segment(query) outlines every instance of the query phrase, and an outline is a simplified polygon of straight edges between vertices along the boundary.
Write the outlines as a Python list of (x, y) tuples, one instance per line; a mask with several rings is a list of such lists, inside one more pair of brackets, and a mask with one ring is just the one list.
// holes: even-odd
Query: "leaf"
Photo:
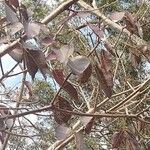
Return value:
[(112, 21), (117, 22), (123, 19), (123, 18), (125, 14), (125, 12), (114, 12), (112, 13), (111, 13), (109, 17)]
[(118, 149), (121, 145), (123, 142), (125, 138), (124, 135), (124, 131), (122, 130), (118, 131), (120, 132), (115, 132), (113, 135), (112, 142), (112, 146), (113, 148), (117, 148)]
[(22, 29), (23, 29), (23, 27), (22, 23), (18, 22), (15, 22), (15, 23), (7, 25), (7, 30), (9, 31), (7, 31), (9, 35), (13, 36), (13, 35)]
[(115, 52), (114, 54), (113, 48), (109, 43), (105, 41), (104, 45), (106, 49), (107, 49), (109, 53), (113, 55), (115, 57), (116, 57)]
[(40, 70), (44, 78), (46, 78), (46, 73), (49, 73), (47, 63), (46, 65), (46, 60), (45, 56), (43, 52), (39, 50), (39, 51), (32, 50), (28, 50), (26, 53), (26, 64), (28, 71), (32, 78), (33, 79), (34, 79), (36, 72), (37, 74), (38, 69)]
[[(0, 103), (0, 116), (4, 117), (8, 115), (12, 115), (11, 110), (10, 112), (9, 106), (6, 105), (2, 103)], [(3, 122), (0, 121), (1, 125), (4, 125), (6, 126), (4, 126), (5, 130), (7, 126), (7, 128), (11, 128), (13, 124), (13, 119), (6, 119), (4, 123), (4, 124), (3, 123)], [(3, 108), (4, 108), (4, 109), (3, 110)], [(6, 109), (7, 108), (9, 109)]]
[(136, 68), (137, 68), (141, 61), (141, 58), (139, 54), (139, 56), (135, 55), (132, 53), (131, 54), (131, 62), (133, 67)]
[(93, 31), (101, 40), (104, 39), (104, 35), (105, 35), (103, 30), (101, 30), (103, 29), (95, 25), (94, 24), (88, 23), (88, 25)]
[(126, 11), (124, 19), (126, 24), (126, 28), (131, 34), (135, 34), (141, 37), (142, 38), (143, 37), (143, 33), (140, 23), (137, 19), (137, 17), (133, 17), (133, 15), (131, 13), (127, 12)]
[(65, 79), (64, 73), (63, 75), (63, 70), (61, 69), (56, 69), (52, 71), (53, 76), (57, 83), (61, 86), (62, 86), (62, 85), (65, 80), (64, 77)]
[(89, 79), (92, 73), (92, 65), (90, 63), (89, 65), (80, 76), (79, 81), (80, 83), (84, 83), (88, 82)]
[(67, 112), (64, 112), (60, 110), (57, 110), (57, 108), (60, 109), (71, 111), (73, 110), (72, 106), (70, 104), (67, 100), (60, 96), (57, 96), (59, 97), (55, 100), (54, 105), (54, 112), (53, 110), (54, 114), (54, 117), (55, 121), (59, 124), (67, 123), (69, 119), (70, 121), (72, 114)]
[(19, 8), (19, 10), (22, 22), (25, 27), (27, 23), (29, 18), (26, 6), (22, 4), (21, 5)]
[(85, 133), (89, 134), (90, 133), (92, 128), (94, 124), (95, 118), (94, 120), (94, 116), (88, 123), (85, 127), (84, 129)]
[(82, 132), (80, 131), (81, 132), (77, 132), (73, 135), (75, 135), (76, 147), (77, 150), (88, 150), (88, 148), (85, 143), (84, 140), (84, 138)]
[(102, 70), (100, 65), (96, 65), (95, 68), (96, 73), (99, 81), (102, 89), (108, 98), (110, 98), (112, 94), (112, 86), (109, 86), (107, 83), (107, 79), (106, 79), (104, 74)]
[(129, 144), (130, 143), (132, 148), (134, 149), (132, 150), (141, 150), (140, 145), (135, 136), (131, 131), (126, 131), (128, 140), (129, 140)]
[[(0, 141), (3, 145), (4, 142), (5, 134), (4, 132), (0, 132)], [(1, 122), (0, 121), (0, 123), (1, 123)]]
[(72, 12), (69, 14), (70, 15), (66, 17), (58, 23), (58, 27), (59, 26), (58, 28), (68, 22), (68, 21), (72, 19), (72, 17), (76, 16), (77, 14), (77, 12)]
[(19, 6), (19, 4), (18, 0), (8, 0), (9, 5), (11, 5), (15, 7), (16, 8), (20, 7)]
[(23, 48), (21, 48), (21, 46), (17, 44), (12, 51), (9, 52), (9, 54), (15, 61), (20, 62), (22, 61), (23, 57)]
[[(63, 87), (63, 88), (73, 99), (78, 100), (78, 95), (77, 91), (70, 82), (66, 81)], [(56, 69), (52, 71), (52, 73), (54, 77), (54, 78), (59, 85), (62, 86), (63, 82), (65, 81), (63, 71), (60, 69)]]
[(72, 55), (74, 51), (74, 47), (73, 44), (69, 44), (71, 45), (62, 45), (60, 49), (53, 49), (53, 50), (55, 53), (58, 61), (60, 61), (60, 62), (65, 64), (66, 65), (70, 56)]
[(150, 60), (150, 47), (149, 49), (150, 46), (147, 44), (143, 45), (138, 45), (137, 49), (143, 54), (148, 61)]
[(29, 22), (26, 26), (25, 24), (25, 29), (26, 35), (30, 38), (32, 38), (39, 35), (40, 33), (41, 32), (48, 33), (48, 28), (43, 24), (39, 22)]
[(46, 59), (50, 61), (58, 59), (57, 58), (57, 56), (55, 52), (54, 51), (50, 51), (46, 57)]
[(100, 55), (101, 61), (101, 69), (103, 73), (105, 79), (108, 87), (109, 87), (110, 91), (109, 93), (111, 93), (109, 96), (112, 94), (113, 82), (112, 66), (111, 56), (107, 51), (103, 50), (102, 50)]
[(11, 7), (9, 6), (5, 3), (4, 3), (6, 15), (7, 22), (11, 24), (18, 22), (19, 22), (19, 20), (16, 13), (14, 12), (13, 8), (9, 8)]
[(78, 56), (71, 58), (68, 62), (67, 64), (70, 68), (71, 69), (73, 74), (78, 75), (80, 75), (87, 69), (90, 64), (90, 62), (88, 58), (83, 56)]
[(82, 17), (80, 18), (85, 18), (91, 16), (91, 14), (89, 12), (85, 11), (79, 11), (78, 13), (77, 11), (77, 16)]
[(0, 27), (4, 25), (3, 24), (6, 22), (6, 18), (5, 17), (3, 18), (0, 17)]
[(28, 81), (24, 81), (24, 83), (27, 88), (29, 92), (29, 96), (33, 96), (33, 91), (32, 84)]
[(62, 140), (68, 137), (71, 130), (70, 129), (67, 125), (66, 127), (66, 124), (60, 124), (62, 125), (58, 124), (55, 129), (55, 133), (56, 137), (58, 140)]
[[(56, 43), (56, 42), (53, 38), (52, 36), (48, 36), (44, 37), (41, 41), (42, 45), (47, 46), (49, 46)], [(54, 53), (54, 52), (53, 51), (53, 53)]]
[[(90, 133), (92, 127), (94, 123), (94, 117), (82, 116), (84, 117), (80, 117), (82, 118), (80, 119), (84, 127), (85, 131), (87, 134)], [(91, 109), (86, 113), (90, 113), (90, 114), (94, 112), (94, 111), (95, 110)]]

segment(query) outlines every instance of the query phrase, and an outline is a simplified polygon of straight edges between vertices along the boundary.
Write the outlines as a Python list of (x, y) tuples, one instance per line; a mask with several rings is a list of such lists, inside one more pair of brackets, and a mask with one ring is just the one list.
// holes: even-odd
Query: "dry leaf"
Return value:
[[(73, 99), (78, 100), (78, 95), (77, 91), (70, 82), (66, 81), (63, 87), (63, 88)], [(61, 86), (63, 83), (65, 79), (64, 80), (64, 75), (62, 70), (60, 69), (56, 69), (52, 71), (52, 73), (54, 77), (54, 78), (59, 85)]]
[(80, 75), (87, 69), (90, 64), (90, 62), (88, 58), (83, 56), (78, 56), (71, 58), (68, 62), (67, 64), (70, 68), (71, 69), (73, 74), (78, 75)]
[(72, 114), (70, 113), (64, 112), (60, 110), (57, 110), (57, 108), (60, 109), (71, 111), (73, 110), (72, 106), (70, 104), (67, 100), (60, 96), (57, 96), (59, 97), (55, 100), (54, 105), (54, 112), (53, 110), (54, 114), (54, 117), (55, 121), (59, 124), (67, 123), (69, 119), (70, 121)]

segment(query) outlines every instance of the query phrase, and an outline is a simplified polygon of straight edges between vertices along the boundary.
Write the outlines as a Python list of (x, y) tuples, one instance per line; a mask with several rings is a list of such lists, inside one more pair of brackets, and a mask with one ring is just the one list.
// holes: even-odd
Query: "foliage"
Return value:
[[(7, 148), (14, 149), (37, 149), (41, 150), (52, 149), (56, 150), (65, 148), (69, 150), (78, 149), (78, 150), (97, 149), (121, 149), (136, 150), (149, 149), (149, 127), (150, 121), (149, 92), (150, 80), (148, 74), (150, 56), (149, 35), (149, 19), (150, 15), (149, 10), (150, 3), (147, 1), (137, 2), (121, 0), (123, 1), (105, 0), (99, 1), (67, 0), (62, 2), (57, 1), (55, 5), (48, 5), (46, 1), (30, 1), (28, 0), (21, 2), (17, 0), (1, 0), (2, 14), (0, 20), (0, 42), (2, 46), (6, 46), (3, 51), (0, 51), (0, 65), (1, 75), (0, 79), (2, 100), (0, 106), (0, 123), (2, 129), (0, 129), (0, 140), (4, 150)], [(5, 83), (9, 78), (16, 77), (21, 74), (22, 79), (18, 88), (9, 90)], [(7, 54), (15, 61), (14, 66), (11, 70), (6, 71), (3, 59)], [(17, 67), (19, 67), (20, 72), (14, 72)], [(43, 80), (39, 80), (39, 74), (43, 76)], [(145, 63), (148, 66), (144, 67)]]

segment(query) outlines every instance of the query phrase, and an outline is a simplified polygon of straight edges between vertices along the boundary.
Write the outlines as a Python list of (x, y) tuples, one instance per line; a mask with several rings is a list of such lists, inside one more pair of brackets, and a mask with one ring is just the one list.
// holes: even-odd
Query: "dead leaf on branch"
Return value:
[(61, 45), (61, 47), (57, 49), (53, 49), (53, 50), (56, 55), (57, 60), (66, 65), (68, 61), (70, 56), (72, 55), (74, 51), (74, 47), (73, 44), (68, 44), (70, 45)]
[(126, 11), (124, 18), (126, 26), (126, 28), (131, 34), (135, 34), (141, 37), (142, 38), (143, 37), (143, 33), (140, 23), (137, 18), (137, 16), (133, 16), (131, 13), (127, 12)]
[(130, 131), (126, 130), (127, 136), (127, 140), (129, 141), (130, 145), (130, 150), (141, 150), (141, 148), (139, 142), (137, 140), (135, 135)]
[(6, 16), (7, 22), (11, 24), (18, 22), (19, 22), (19, 20), (17, 16), (16, 12), (11, 6), (6, 3), (4, 3)]
[(123, 19), (123, 18), (125, 14), (125, 12), (114, 12), (112, 13), (111, 13), (109, 17), (112, 21), (117, 22)]
[(114, 53), (112, 45), (110, 44), (106, 41), (105, 41), (104, 45), (108, 52), (114, 56), (115, 57), (116, 57), (115, 53)]
[[(84, 127), (85, 132), (88, 134), (90, 133), (92, 128), (94, 124), (95, 119), (93, 118), (95, 117), (82, 116), (84, 117), (80, 117), (82, 118), (80, 119)], [(94, 111), (95, 110), (91, 109), (86, 113), (88, 113), (92, 114)]]
[(45, 56), (43, 52), (39, 50), (38, 51), (32, 50), (27, 50), (25, 54), (25, 60), (27, 69), (32, 78), (33, 79), (34, 79), (36, 72), (37, 74), (38, 69), (40, 70), (44, 78), (46, 79), (46, 73), (49, 73), (48, 67), (47, 65)]
[[(19, 1), (18, 0), (7, 0), (9, 4), (9, 5), (14, 6), (15, 8), (18, 8), (19, 7)], [(6, 1), (6, 0), (5, 0)]]
[(88, 58), (84, 56), (77, 56), (72, 58), (68, 61), (67, 65), (70, 67), (70, 68), (73, 74), (77, 75), (81, 75), (88, 67), (90, 64), (90, 62)]
[(57, 108), (60, 109), (71, 111), (73, 110), (72, 106), (70, 104), (67, 100), (60, 96), (58, 96), (58, 97), (54, 102), (54, 112), (53, 110), (54, 114), (54, 117), (55, 121), (59, 124), (67, 123), (71, 118), (72, 114), (67, 112), (62, 112), (61, 110), (57, 110)]
[(22, 61), (23, 57), (23, 48), (18, 44), (17, 44), (12, 51), (9, 52), (9, 54), (15, 61), (20, 62)]
[(108, 74), (106, 79), (106, 76), (104, 74), (100, 65), (96, 65), (95, 68), (96, 73), (98, 78), (98, 80), (100, 83), (102, 89), (105, 94), (108, 98), (110, 98), (112, 94), (112, 86), (109, 86), (107, 82), (107, 78), (108, 80), (110, 78)]
[[(70, 82), (66, 81), (62, 88), (70, 95), (73, 99), (78, 100), (78, 95), (77, 91)], [(53, 76), (56, 82), (57, 82), (61, 87), (64, 82), (65, 80), (65, 77), (63, 73), (63, 70), (59, 69), (56, 69), (52, 71)]]
[(102, 89), (104, 93), (105, 93), (108, 98), (110, 98), (112, 94), (113, 86), (113, 81), (112, 66), (111, 57), (109, 53), (107, 51), (103, 50), (102, 50), (100, 54), (100, 58), (101, 64), (97, 65), (99, 64), (96, 64), (95, 69), (96, 73)]
[(76, 148), (78, 150), (88, 150), (88, 148), (84, 141), (83, 133), (80, 131), (81, 132), (77, 132), (73, 135), (75, 136)]
[(24, 26), (26, 34), (28, 38), (32, 38), (37, 36), (41, 33), (46, 34), (50, 33), (49, 32), (48, 28), (43, 24), (39, 22), (29, 22)]
[(71, 130), (67, 125), (63, 123), (64, 124), (57, 124), (55, 128), (55, 133), (56, 137), (58, 140), (62, 140), (68, 137), (70, 132), (71, 132)]
[(102, 40), (104, 39), (105, 35), (105, 34), (102, 27), (97, 27), (99, 26), (89, 23), (88, 24), (88, 25), (98, 37)]
[(92, 66), (90, 63), (89, 65), (83, 72), (79, 77), (79, 81), (80, 83), (84, 83), (88, 82), (88, 81), (92, 74)]
[(124, 139), (125, 141), (125, 135), (123, 134), (125, 134), (124, 130), (120, 130), (119, 132), (115, 132), (113, 135), (112, 140), (112, 146), (113, 148), (117, 148), (117, 150), (120, 146), (121, 148), (121, 144), (122, 146)]
[(32, 84), (28, 81), (24, 81), (24, 83), (28, 90), (29, 96), (33, 96), (33, 89)]

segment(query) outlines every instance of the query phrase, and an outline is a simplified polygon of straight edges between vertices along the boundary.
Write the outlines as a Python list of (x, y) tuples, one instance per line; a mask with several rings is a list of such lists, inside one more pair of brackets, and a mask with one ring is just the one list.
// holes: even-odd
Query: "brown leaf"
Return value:
[(61, 69), (56, 69), (52, 71), (53, 76), (57, 83), (61, 86), (65, 80), (65, 75), (64, 77), (63, 70)]
[(22, 23), (19, 22), (15, 22), (15, 23), (7, 25), (6, 28), (7, 26), (8, 33), (11, 37), (12, 36), (16, 33), (19, 32), (22, 28), (23, 30), (23, 26)]
[[(80, 117), (82, 118), (80, 119), (84, 127), (86, 133), (90, 133), (92, 127), (94, 123), (94, 118), (93, 117), (83, 116), (84, 117)], [(91, 109), (86, 113), (90, 113), (91, 114), (95, 112), (93, 111), (95, 110)]]
[(131, 54), (131, 62), (133, 67), (136, 68), (137, 68), (141, 61), (141, 58), (139, 54), (139, 56), (135, 55), (132, 53)]
[(92, 128), (94, 124), (94, 120), (95, 122), (94, 118), (94, 116), (85, 127), (84, 129), (85, 133), (89, 134), (90, 133)]
[[(2, 103), (0, 103), (0, 118), (1, 116), (4, 117), (8, 115), (12, 115), (11, 110), (10, 112), (9, 106), (6, 105)], [(1, 125), (7, 125), (2, 127), (6, 128), (5, 127), (7, 126), (7, 128), (11, 128), (13, 124), (13, 119), (6, 119), (5, 123), (3, 124), (3, 120), (2, 123), (0, 119), (0, 121)], [(4, 108), (4, 109), (3, 110), (3, 108)], [(6, 109), (7, 108), (9, 109)]]
[(18, 44), (17, 44), (12, 51), (9, 52), (9, 54), (15, 61), (20, 62), (22, 61), (23, 57), (23, 48), (20, 48), (22, 47)]
[(0, 17), (0, 27), (4, 25), (3, 24), (6, 22), (6, 18), (5, 17), (3, 18)]
[[(108, 76), (110, 75), (108, 74), (109, 75), (104, 75), (103, 71), (102, 70), (100, 65), (96, 65), (95, 68), (96, 73), (99, 81), (102, 89), (108, 98), (110, 98), (112, 94), (112, 86), (109, 86), (107, 82), (108, 79), (112, 78)], [(107, 76), (107, 79), (106, 78)]]
[(26, 26), (25, 24), (25, 29), (26, 35), (30, 38), (32, 38), (39, 35), (41, 32), (46, 33), (44, 34), (48, 33), (48, 28), (43, 24), (39, 22), (29, 22), (29, 24), (28, 22)]
[(83, 56), (78, 56), (71, 58), (68, 62), (67, 64), (70, 68), (71, 69), (73, 74), (77, 75), (81, 75), (88, 67), (90, 64), (90, 63), (89, 59)]
[(70, 104), (67, 100), (60, 96), (57, 96), (59, 97), (55, 100), (54, 105), (55, 109), (54, 110), (54, 117), (55, 121), (59, 124), (67, 123), (69, 119), (70, 121), (72, 114), (70, 113), (60, 111), (62, 110), (57, 110), (57, 108), (60, 109), (71, 111), (73, 110), (72, 106)]
[(8, 5), (5, 3), (4, 3), (6, 15), (7, 22), (11, 24), (18, 22), (19, 22), (19, 20), (16, 13), (13, 8), (9, 5)]
[(22, 4), (21, 5), (19, 8), (19, 10), (22, 22), (24, 26), (25, 26), (28, 21), (29, 18), (26, 6)]
[(74, 51), (74, 47), (73, 44), (69, 44), (71, 45), (61, 45), (60, 49), (53, 49), (54, 53), (55, 52), (57, 59), (57, 60), (66, 65), (70, 56), (72, 55)]
[(41, 41), (42, 45), (47, 46), (49, 46), (56, 43), (56, 42), (53, 38), (52, 36), (48, 36), (44, 37)]
[(112, 147), (115, 148), (119, 148), (123, 142), (124, 138), (125, 139), (124, 135), (124, 131), (122, 130), (118, 131), (120, 132), (116, 132), (113, 134), (112, 143)]
[(104, 36), (105, 34), (102, 28), (90, 23), (88, 23), (88, 25), (93, 31), (100, 39), (104, 39)]
[(131, 13), (127, 12), (126, 11), (124, 18), (126, 24), (126, 28), (131, 34), (135, 34), (141, 37), (142, 39), (143, 33), (140, 23), (137, 19), (137, 17), (132, 15)]
[(77, 132), (74, 134), (76, 143), (76, 149), (79, 150), (88, 150), (88, 147), (86, 145), (84, 141), (83, 133), (80, 131), (81, 132)]
[(68, 137), (69, 134), (71, 130), (70, 129), (66, 124), (60, 124), (62, 125), (58, 124), (55, 129), (55, 133), (56, 137), (58, 140), (62, 140)]
[(46, 78), (46, 73), (50, 72), (48, 71), (48, 67), (46, 63), (46, 59), (44, 54), (43, 52), (39, 50), (40, 51), (34, 50), (28, 50), (26, 53), (26, 64), (28, 71), (32, 78), (33, 79), (34, 79), (36, 72), (37, 74), (38, 69), (40, 70), (44, 78)]
[(28, 81), (24, 81), (24, 83), (27, 88), (29, 92), (29, 95), (32, 96), (33, 95), (33, 91), (32, 84)]
[(140, 145), (135, 136), (131, 131), (126, 131), (128, 140), (129, 140), (129, 144), (130, 143), (132, 148), (134, 149), (132, 150), (141, 150)]
[(123, 19), (123, 18), (125, 14), (125, 12), (113, 12), (115, 13), (111, 13), (109, 17), (109, 18), (115, 22), (117, 22)]
[[(63, 88), (73, 99), (78, 100), (78, 95), (77, 91), (70, 82), (66, 81), (63, 87)], [(56, 69), (52, 71), (52, 73), (54, 77), (54, 78), (59, 85), (62, 86), (62, 85), (65, 80), (64, 77), (65, 79), (63, 72), (64, 71), (60, 69)]]
[(92, 65), (90, 64), (84, 71), (80, 76), (79, 81), (81, 83), (86, 83), (89, 79), (92, 73)]
[(15, 8), (19, 7), (19, 3), (18, 0), (8, 0), (10, 6), (11, 5), (15, 7)]
[(109, 43), (105, 41), (104, 45), (105, 47), (109, 52), (110, 53), (115, 57), (116, 56), (113, 50), (113, 48)]
[(57, 58), (57, 56), (55, 52), (53, 51), (51, 51), (47, 54), (46, 59), (50, 61), (58, 59)]
[(137, 47), (139, 51), (143, 54), (148, 61), (150, 60), (150, 45), (146, 44), (148, 45), (138, 45), (138, 47)]

